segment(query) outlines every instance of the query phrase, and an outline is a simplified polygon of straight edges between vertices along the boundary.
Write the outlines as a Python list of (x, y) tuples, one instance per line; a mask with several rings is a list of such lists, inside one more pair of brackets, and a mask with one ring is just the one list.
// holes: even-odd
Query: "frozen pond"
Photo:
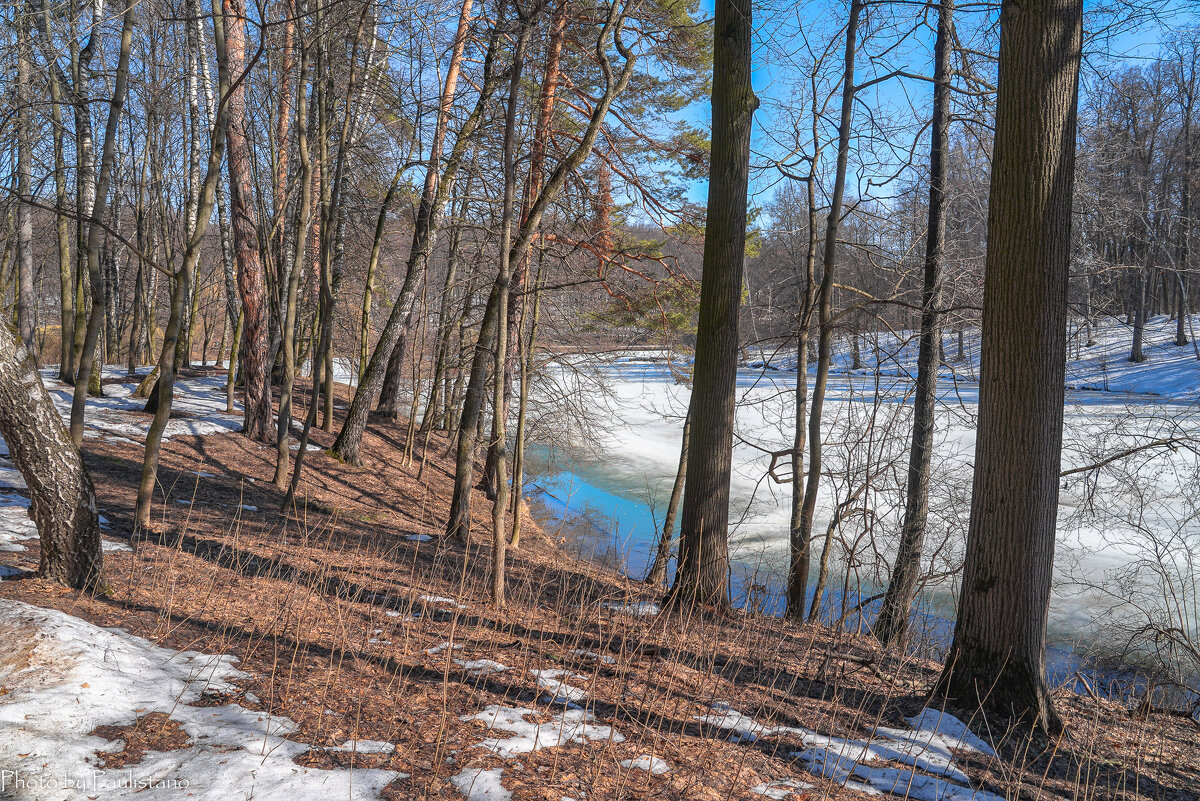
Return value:
[[(678, 464), (682, 423), (690, 392), (662, 360), (627, 356), (598, 364), (590, 379), (609, 396), (590, 405), (598, 426), (593, 449), (567, 457), (557, 450), (542, 449), (541, 457), (550, 462), (536, 485), (575, 512), (586, 510), (599, 526), (611, 532), (608, 556), (619, 555), (630, 575), (643, 576)], [(912, 382), (904, 376), (831, 375), (825, 414), (826, 458), (814, 534), (822, 541), (835, 508), (843, 508), (831, 555), (831, 585), (866, 597), (879, 590), (891, 563), (902, 514)], [(1060, 503), (1060, 533), (1050, 627), (1056, 641), (1089, 640), (1099, 615), (1120, 603), (1112, 574), (1143, 554), (1142, 529), (1161, 532), (1174, 526), (1182, 538), (1197, 537), (1185, 502), (1173, 496), (1185, 492), (1197, 467), (1196, 455), (1186, 448), (1153, 447), (1108, 469), (1064, 477)], [(777, 591), (785, 573), (791, 484), (776, 483), (768, 475), (770, 452), (789, 448), (794, 427), (794, 372), (759, 368), (738, 371), (739, 400), (733, 470), (730, 548), (735, 567), (735, 592), (745, 593), (749, 584)], [(1068, 390), (1065, 412), (1063, 470), (1093, 464), (1116, 452), (1173, 436), (1200, 435), (1191, 402), (1139, 394)], [(968, 515), (978, 393), (975, 382), (943, 378), (940, 383), (930, 532), (926, 549), (928, 572), (953, 572), (960, 562)], [(957, 588), (952, 578), (932, 583), (923, 601), (937, 618), (952, 618)], [(582, 380), (574, 369), (563, 369), (557, 381), (574, 386)]]

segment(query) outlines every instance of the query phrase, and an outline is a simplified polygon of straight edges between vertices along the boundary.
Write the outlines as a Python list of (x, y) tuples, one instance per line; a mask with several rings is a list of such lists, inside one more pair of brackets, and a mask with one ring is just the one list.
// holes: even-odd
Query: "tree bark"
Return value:
[(968, 541), (954, 638), (936, 690), (962, 707), (981, 707), (1023, 717), (1053, 732), (1062, 728), (1047, 691), (1045, 676), (1045, 637), (1052, 576), (1060, 470), (1066, 346), (1065, 331), (1081, 38), (1082, 0), (1005, 0), (1002, 8), (998, 94), (990, 196), (983, 319), (978, 431)]
[(283, 377), (279, 400), (276, 439), (276, 466), (273, 483), (280, 489), (287, 489), (290, 454), (290, 433), (296, 360), (294, 350), (300, 276), (304, 270), (308, 231), (311, 221), (312, 166), (308, 143), (306, 91), (308, 68), (307, 45), (302, 39), (300, 50), (296, 107), (296, 137), (300, 167), (299, 182), (301, 194), (296, 207), (298, 219), (295, 228), (292, 268), (289, 272), (284, 307), (284, 319), (281, 335)]
[(12, 460), (28, 486), (31, 499), (29, 514), (39, 531), (41, 547), (39, 575), (77, 589), (102, 589), (102, 554), (97, 508), (93, 486), (78, 449), (69, 440), (58, 412), (42, 383), (35, 360), (5, 324), (0, 324), (0, 408), (0, 433), (8, 445)]
[(244, 434), (254, 440), (271, 443), (271, 397), (268, 326), (263, 273), (259, 249), (257, 213), (252, 194), (251, 149), (245, 133), (247, 90), (243, 79), (246, 68), (246, 12), (244, 0), (222, 0), (225, 25), (227, 68), (235, 84), (227, 99), (223, 122), (225, 133), (230, 191), (230, 210), (238, 277), (238, 287), (243, 309), (243, 326), (240, 361), (244, 383)]
[(652, 586), (661, 586), (666, 582), (668, 566), (675, 541), (675, 527), (678, 511), (685, 487), (691, 423), (690, 414), (685, 417), (683, 428), (680, 457), (675, 478), (669, 498), (653, 561), (644, 581)]
[(126, 0), (124, 9), (118, 63), (106, 126), (99, 177), (95, 185), (93, 201), (90, 205), (86, 249), (87, 271), (91, 284), (92, 303), (79, 360), (71, 413), (71, 440), (77, 449), (82, 446), (85, 406), (95, 358), (105, 314), (105, 281), (100, 267), (101, 223), (107, 204), (108, 189), (115, 159), (118, 128), (126, 94), (132, 36), (134, 1)]
[(753, 115), (758, 103), (751, 84), (751, 58), (753, 47), (751, 0), (717, 0), (715, 8), (711, 163), (693, 387), (688, 412), (692, 424), (682, 516), (678, 567), (667, 600), (677, 603), (703, 603), (724, 610), (730, 606), (728, 587), (728, 520), (740, 308), (745, 250), (750, 141)]
[(17, 79), (16, 83), (17, 121), (17, 251), (16, 255), (18, 279), (16, 313), (18, 329), (22, 344), (37, 362), (37, 349), (34, 337), (34, 276), (33, 253), (33, 210), (30, 205), (32, 189), (33, 128), (31, 111), (32, 97), (32, 70), (27, 12), (21, 4), (13, 8), (17, 32)]
[(895, 562), (881, 611), (873, 628), (874, 635), (886, 646), (904, 641), (916, 592), (929, 509), (929, 494), (939, 362), (935, 346), (941, 342), (940, 310), (941, 300), (941, 278), (945, 247), (946, 209), (946, 157), (949, 149), (951, 31), (954, 9), (954, 0), (940, 0), (935, 49), (934, 94), (930, 148), (930, 179), (919, 349), (907, 483), (905, 517)]

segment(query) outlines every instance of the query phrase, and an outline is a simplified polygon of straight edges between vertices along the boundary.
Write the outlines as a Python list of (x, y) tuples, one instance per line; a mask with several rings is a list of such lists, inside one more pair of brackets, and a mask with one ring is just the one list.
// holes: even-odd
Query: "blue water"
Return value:
[[(544, 450), (538, 455), (543, 473), (532, 478), (527, 489), (530, 499), (541, 504), (549, 513), (551, 521), (574, 522), (573, 532), (577, 537), (581, 527), (591, 532), (578, 555), (616, 567), (630, 577), (641, 580), (648, 572), (657, 541), (665, 498), (652, 507), (648, 500), (628, 497), (628, 488), (605, 478), (607, 473), (595, 467), (573, 464), (571, 470), (553, 462)], [(1144, 689), (1147, 682), (1134, 671), (1124, 670), (1114, 672), (1090, 667), (1083, 656), (1066, 643), (1048, 646), (1046, 656), (1047, 680), (1054, 686), (1066, 686), (1079, 695), (1091, 687), (1101, 694), (1118, 696), (1134, 688)], [(776, 616), (785, 612), (783, 576), (765, 575), (756, 568), (735, 562), (731, 566), (731, 594), (736, 607)], [(909, 628), (914, 636), (914, 651), (930, 658), (942, 658), (951, 641), (955, 621), (947, 614), (946, 599), (919, 599)], [(821, 604), (821, 621), (861, 633), (866, 632), (878, 612), (880, 601), (865, 603), (860, 611), (851, 611), (864, 595), (873, 596), (879, 588), (864, 588), (859, 592), (845, 592), (838, 587), (827, 590)], [(810, 586), (806, 606), (812, 603), (814, 588)], [(668, 575), (674, 573), (675, 561), (670, 561)]]

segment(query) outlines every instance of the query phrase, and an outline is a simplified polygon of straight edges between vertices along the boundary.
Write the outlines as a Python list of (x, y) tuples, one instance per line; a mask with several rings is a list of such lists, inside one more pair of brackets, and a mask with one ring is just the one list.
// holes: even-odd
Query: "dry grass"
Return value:
[[(274, 452), (236, 435), (177, 439), (163, 447), (158, 530), (137, 537), (133, 552), (105, 554), (111, 597), (86, 597), (31, 579), (0, 583), (0, 594), (55, 607), (107, 626), (118, 625), (169, 647), (235, 654), (253, 677), (234, 701), (297, 721), (296, 738), (313, 745), (304, 764), (390, 767), (412, 775), (388, 788), (395, 799), (463, 798), (447, 780), (465, 767), (504, 767), (504, 783), (517, 799), (763, 799), (748, 790), (763, 781), (793, 777), (817, 783), (808, 798), (858, 798), (857, 794), (815, 779), (794, 764), (801, 742), (785, 734), (741, 743), (695, 720), (721, 701), (765, 724), (800, 726), (835, 735), (865, 737), (878, 725), (897, 725), (922, 707), (937, 665), (881, 652), (870, 639), (748, 614), (719, 619), (701, 611), (642, 618), (605, 611), (602, 603), (652, 599), (655, 594), (636, 582), (568, 556), (532, 522), (520, 549), (511, 553), (509, 604), (501, 610), (487, 603), (490, 502), (474, 497), (476, 537), (469, 547), (441, 538), (453, 476), (444, 437), (435, 436), (405, 463), (406, 428), (376, 420), (370, 426), (362, 469), (342, 465), (322, 454), (308, 455), (302, 502), (285, 516), (276, 512), (281, 496), (270, 484)], [(1113, 702), (1063, 693), (1057, 702), (1069, 724), (1069, 737), (1055, 743), (975, 714), (972, 725), (1001, 742), (1001, 759), (960, 759), (977, 786), (1011, 799), (1198, 799), (1200, 748), (1191, 722), (1164, 715), (1134, 716)], [(626, 738), (544, 749), (513, 762), (478, 749), (486, 727), (459, 720), (492, 704), (532, 707), (547, 721), (563, 707), (542, 702), (531, 669), (565, 667), (588, 676), (586, 709)], [(129, 536), (141, 452), (128, 444), (88, 440), (86, 457), (115, 536)], [(387, 740), (397, 745), (394, 755), (354, 755), (321, 750), (349, 739)], [(141, 748), (172, 745), (170, 721), (139, 721)], [(617, 765), (646, 752), (668, 760), (673, 770), (660, 776)], [(462, 670), (453, 659), (494, 659), (511, 669), (480, 678)], [(613, 659), (605, 665), (575, 651), (591, 651)], [(331, 435), (315, 431), (315, 441), (328, 447)], [(427, 599), (448, 596), (462, 606)], [(430, 652), (447, 641), (459, 647)], [(121, 764), (137, 758), (128, 747)]]

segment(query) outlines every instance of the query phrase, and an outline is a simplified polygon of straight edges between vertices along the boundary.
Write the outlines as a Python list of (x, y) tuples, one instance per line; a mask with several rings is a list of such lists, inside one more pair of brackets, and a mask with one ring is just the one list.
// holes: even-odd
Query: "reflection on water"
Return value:
[[(641, 579), (649, 568), (678, 461), (681, 424), (689, 393), (661, 362), (623, 362), (598, 368), (612, 397), (609, 406), (597, 405), (596, 414), (605, 428), (597, 454), (569, 457), (543, 447), (530, 449), (531, 494), (553, 521), (572, 521), (576, 552)], [(795, 374), (745, 368), (738, 373), (739, 409), (731, 499), (731, 588), (737, 605), (772, 614), (782, 613), (784, 578), (786, 574), (789, 487), (772, 486), (763, 480), (766, 462), (761, 450), (788, 447), (794, 422), (792, 400)], [(954, 464), (964, 481), (969, 482), (978, 388), (974, 383), (943, 381), (939, 388), (938, 427), (942, 435), (941, 461)], [(1062, 680), (1072, 679), (1080, 665), (1074, 649), (1087, 634), (1079, 624), (1090, 617), (1094, 598), (1057, 589), (1050, 637), (1057, 645), (1048, 656), (1049, 671)], [(846, 404), (901, 406), (911, 399), (911, 382), (906, 378), (868, 375), (840, 376), (831, 376), (826, 417), (836, 419)], [(1066, 427), (1084, 430), (1096, 420), (1139, 405), (1152, 415), (1188, 405), (1121, 393), (1068, 391)], [(879, 587), (861, 579), (848, 583), (857, 591), (845, 592), (836, 566), (830, 579), (837, 588), (822, 599), (822, 619), (855, 630), (865, 625), (877, 612)], [(947, 584), (921, 598), (913, 622), (923, 646), (934, 656), (949, 643), (957, 587)], [(1101, 567), (1114, 557), (1094, 543), (1082, 542), (1083, 558)], [(825, 522), (819, 518), (813, 531), (823, 533)]]

